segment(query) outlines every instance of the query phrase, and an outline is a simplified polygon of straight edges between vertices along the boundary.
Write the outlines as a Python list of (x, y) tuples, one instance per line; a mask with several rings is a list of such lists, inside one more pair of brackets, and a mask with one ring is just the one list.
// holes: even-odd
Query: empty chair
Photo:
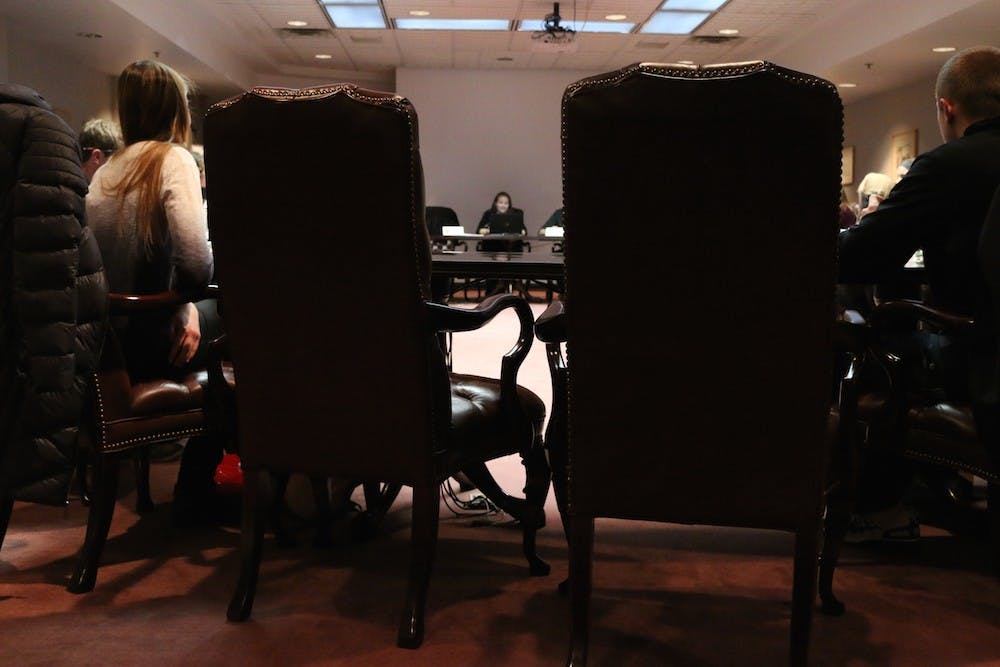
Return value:
[[(594, 519), (600, 517), (788, 530), (796, 535), (791, 642), (792, 662), (805, 663), (816, 576), (831, 387), (833, 312), (842, 110), (834, 85), (815, 77), (759, 62), (705, 67), (640, 64), (580, 81), (567, 88), (562, 105), (565, 216), (573, 222), (566, 230), (566, 295), (537, 323), (537, 334), (548, 343), (554, 381), (553, 411), (548, 440), (556, 492), (569, 532), (573, 639), (568, 663), (582, 666), (587, 657)], [(609, 250), (605, 231), (609, 216), (628, 223), (644, 240)], [(622, 290), (605, 280), (608, 274), (652, 290)], [(566, 339), (568, 366), (558, 347)]]
[(441, 206), (427, 206), (425, 209), (425, 214), (427, 229), (430, 236), (443, 236), (443, 227), (455, 227), (461, 225), (453, 208)]
[[(520, 452), (526, 468), (525, 499), (521, 504), (524, 548), (532, 574), (547, 574), (548, 566), (535, 555), (535, 533), (544, 521), (543, 504), (550, 479), (539, 432), (546, 412), (538, 397), (516, 385), (516, 373), (532, 342), (531, 313), (525, 301), (508, 294), (485, 300), (476, 309), (454, 309), (429, 302), (430, 251), (425, 224), (416, 114), (406, 98), (340, 85), (306, 90), (256, 89), (212, 107), (206, 118), (206, 156), (210, 173), (210, 224), (234, 369), (241, 459), (244, 465), (242, 570), (228, 613), (231, 620), (245, 620), (251, 612), (261, 553), (263, 508), (268, 503), (261, 474), (294, 472), (413, 487), (413, 519), (410, 576), (398, 638), (400, 646), (415, 647), (422, 643), (424, 609), (437, 534), (440, 483), (460, 470), (475, 470), (492, 458)], [(438, 333), (477, 329), (506, 307), (515, 309), (521, 325), (511, 336), (512, 350), (503, 357), (500, 380), (448, 373)], [(368, 222), (375, 242), (365, 253), (342, 241), (343, 220)], [(283, 136), (267, 160), (247, 160), (247, 148), (278, 131)]]

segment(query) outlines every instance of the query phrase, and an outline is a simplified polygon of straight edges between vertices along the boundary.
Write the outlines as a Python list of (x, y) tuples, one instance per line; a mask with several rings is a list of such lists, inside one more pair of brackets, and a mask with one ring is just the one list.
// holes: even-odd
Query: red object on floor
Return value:
[(234, 495), (240, 493), (243, 485), (243, 473), (239, 456), (235, 454), (225, 454), (222, 460), (217, 467), (214, 476), (214, 481), (218, 492), (223, 495)]

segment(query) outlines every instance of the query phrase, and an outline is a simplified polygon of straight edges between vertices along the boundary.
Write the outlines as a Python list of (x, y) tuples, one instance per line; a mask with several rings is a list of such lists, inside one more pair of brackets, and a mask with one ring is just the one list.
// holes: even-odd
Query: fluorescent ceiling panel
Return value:
[(640, 33), (670, 34), (689, 34), (705, 21), (711, 14), (706, 12), (689, 12), (672, 11), (668, 12), (654, 12), (653, 16), (642, 26)]
[(332, 5), (328, 4), (324, 6), (334, 25), (338, 28), (368, 28), (383, 29), (387, 27), (380, 8), (377, 4), (344, 4)]
[(394, 23), (398, 29), (411, 30), (469, 30), (492, 31), (504, 31), (509, 30), (510, 24), (509, 20), (491, 19), (436, 19), (414, 18), (397, 18)]
[[(634, 28), (635, 24), (633, 23), (605, 21), (590, 21), (582, 23), (577, 26), (571, 23), (562, 24), (564, 28), (572, 29), (578, 32), (628, 33)], [(520, 23), (518, 31), (544, 31), (543, 24), (541, 20), (525, 20)]]
[(662, 10), (688, 10), (715, 11), (728, 0), (666, 0), (660, 8)]

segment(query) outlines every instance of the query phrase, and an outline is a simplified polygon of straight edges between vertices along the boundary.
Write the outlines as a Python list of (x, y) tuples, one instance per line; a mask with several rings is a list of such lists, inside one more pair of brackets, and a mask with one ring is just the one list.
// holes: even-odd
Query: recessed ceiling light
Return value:
[(687, 60), (678, 60), (677, 63), (680, 64), (689, 65), (693, 65), (695, 61)]
[(660, 7), (661, 10), (686, 10), (715, 11), (727, 0), (666, 0)]
[(627, 18), (627, 14), (610, 14), (605, 16), (605, 19), (611, 21), (619, 21), (623, 20)]
[(728, 28), (730, 29), (721, 29), (717, 32), (721, 35), (737, 35), (740, 31), (737, 29)]
[(323, 60), (327, 60), (332, 59), (332, 55), (328, 54), (315, 54), (315, 59)]
[(381, 7), (376, 0), (324, 0), (324, 8), (336, 28), (377, 29), (385, 29), (386, 25)]
[(308, 22), (303, 20), (289, 20), (286, 24), (291, 27), (304, 27), (308, 25)]
[(411, 10), (410, 12), (409, 10), (409, 15), (414, 16), (429, 16), (430, 12), (426, 10)]
[(857, 84), (855, 83), (845, 82), (843, 83), (838, 83), (837, 86), (841, 88), (856, 88)]
[(932, 49), (933, 52), (942, 53), (948, 53), (953, 52), (957, 49), (954, 47), (936, 47)]

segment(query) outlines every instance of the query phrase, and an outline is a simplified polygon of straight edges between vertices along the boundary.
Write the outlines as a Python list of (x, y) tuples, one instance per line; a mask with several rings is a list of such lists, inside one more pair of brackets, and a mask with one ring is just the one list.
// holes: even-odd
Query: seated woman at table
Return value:
[[(118, 79), (117, 96), (124, 146), (96, 171), (86, 201), (88, 220), (100, 247), (110, 292), (148, 294), (170, 290), (197, 292), (206, 287), (214, 271), (198, 167), (187, 147), (191, 139), (191, 117), (187, 100), (188, 84), (180, 74), (160, 62), (140, 60), (127, 66)], [(113, 323), (121, 341), (129, 371), (134, 381), (159, 377), (178, 378), (205, 365), (208, 342), (222, 331), (214, 299), (181, 305), (173, 312), (136, 315)], [(185, 448), (175, 494), (175, 519), (178, 512), (210, 514), (214, 490), (213, 475), (222, 455), (221, 443), (209, 438), (191, 438)]]
[(505, 230), (506, 233), (519, 233), (523, 235), (527, 235), (527, 230), (523, 222), (523, 211), (512, 206), (512, 201), (510, 195), (506, 192), (501, 191), (497, 193), (490, 208), (483, 213), (477, 229), (479, 234), (496, 233), (498, 230), (491, 229), (491, 219), (494, 214), (515, 213), (521, 213), (519, 220), (520, 224), (518, 230)]

